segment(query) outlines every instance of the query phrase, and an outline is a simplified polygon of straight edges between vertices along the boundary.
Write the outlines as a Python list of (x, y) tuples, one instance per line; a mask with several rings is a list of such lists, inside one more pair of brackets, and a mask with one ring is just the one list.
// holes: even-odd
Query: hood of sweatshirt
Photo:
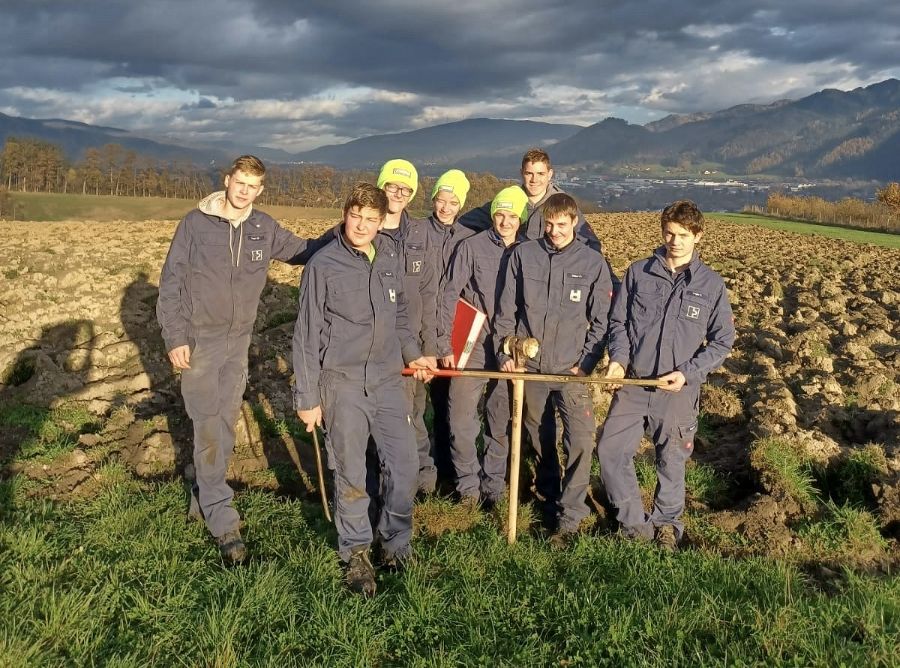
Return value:
[(205, 214), (219, 217), (229, 221), (232, 226), (236, 228), (249, 217), (252, 212), (252, 204), (242, 213), (240, 217), (233, 219), (227, 217), (224, 212), (226, 203), (226, 191), (217, 191), (202, 199), (198, 204), (198, 208)]

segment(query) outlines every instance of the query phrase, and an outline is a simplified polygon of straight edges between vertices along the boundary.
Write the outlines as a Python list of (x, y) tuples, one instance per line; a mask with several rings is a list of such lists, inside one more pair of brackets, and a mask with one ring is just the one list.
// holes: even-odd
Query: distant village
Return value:
[(813, 180), (805, 178), (783, 179), (726, 176), (714, 170), (704, 170), (695, 177), (680, 176), (676, 177), (595, 174), (560, 170), (556, 174), (557, 183), (583, 200), (595, 203), (600, 210), (611, 211), (652, 210), (663, 206), (674, 199), (683, 197), (695, 200), (703, 209), (737, 211), (750, 206), (764, 206), (770, 193), (781, 193), (796, 196), (819, 196), (834, 202), (846, 196), (873, 202), (878, 184), (874, 182), (826, 180)]

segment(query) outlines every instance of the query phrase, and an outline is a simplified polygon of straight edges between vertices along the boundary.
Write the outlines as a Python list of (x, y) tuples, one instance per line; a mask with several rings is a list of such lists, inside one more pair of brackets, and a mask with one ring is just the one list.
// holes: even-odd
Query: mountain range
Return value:
[(522, 152), (531, 145), (547, 148), (557, 167), (586, 166), (600, 172), (630, 165), (658, 165), (692, 169), (702, 165), (731, 174), (759, 174), (900, 181), (900, 81), (891, 79), (849, 91), (826, 89), (798, 100), (782, 100), (766, 105), (743, 104), (720, 111), (669, 116), (642, 126), (611, 117), (589, 126), (477, 118), (399, 133), (373, 136), (293, 154), (279, 149), (220, 144), (203, 146), (176, 145), (136, 135), (125, 130), (56, 119), (30, 119), (0, 115), (0, 143), (10, 136), (32, 136), (61, 145), (69, 158), (79, 159), (86, 148), (115, 142), (143, 154), (169, 160), (189, 160), (196, 163), (225, 162), (239, 152), (254, 152), (270, 162), (320, 162), (341, 169), (374, 169), (386, 159), (401, 156), (414, 161), (423, 173), (435, 174), (451, 166), (477, 171), (490, 171), (500, 176), (514, 175)]

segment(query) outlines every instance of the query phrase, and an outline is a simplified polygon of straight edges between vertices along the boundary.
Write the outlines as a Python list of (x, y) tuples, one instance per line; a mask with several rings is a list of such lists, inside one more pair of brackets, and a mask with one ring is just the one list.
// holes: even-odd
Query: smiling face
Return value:
[(565, 214), (559, 214), (545, 218), (545, 235), (550, 242), (557, 250), (565, 247), (574, 240), (577, 218), (573, 216)]
[(387, 196), (388, 202), (388, 209), (390, 214), (397, 214), (403, 211), (409, 202), (413, 192), (411, 188), (405, 184), (389, 182), (384, 184), (383, 189)]
[(545, 194), (553, 176), (553, 169), (543, 162), (526, 162), (521, 171), (523, 187), (529, 198), (536, 199), (541, 197)]
[(695, 247), (703, 235), (703, 231), (695, 233), (683, 225), (670, 221), (662, 225), (662, 236), (666, 251), (666, 263), (672, 269), (688, 264), (693, 256)]
[[(233, 174), (224, 176), (224, 183), (226, 190), (226, 204), (232, 210), (230, 214), (239, 214), (246, 210), (262, 192), (264, 188), (261, 175), (253, 175), (238, 169)], [(228, 215), (229, 219), (237, 216)]]
[(434, 213), (438, 220), (445, 225), (451, 225), (455, 221), (461, 207), (460, 201), (456, 195), (446, 191), (441, 191), (433, 198)]
[(383, 217), (378, 209), (354, 205), (347, 210), (344, 217), (343, 233), (348, 243), (357, 251), (366, 252), (369, 248), (372, 241), (377, 234), (383, 223)]
[(505, 246), (509, 246), (515, 241), (520, 225), (520, 219), (518, 215), (507, 210), (497, 210), (493, 216), (493, 228), (503, 242)]

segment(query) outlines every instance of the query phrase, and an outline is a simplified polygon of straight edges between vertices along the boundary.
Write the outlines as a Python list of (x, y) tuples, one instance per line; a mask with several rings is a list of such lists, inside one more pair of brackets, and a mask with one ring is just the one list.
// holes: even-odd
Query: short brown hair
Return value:
[(530, 162), (533, 163), (542, 162), (547, 165), (548, 169), (552, 168), (550, 157), (548, 153), (542, 149), (538, 148), (529, 148), (523, 156), (521, 165), (521, 169), (524, 170), (526, 164)]
[(689, 200), (677, 200), (664, 208), (661, 214), (661, 227), (670, 222), (681, 225), (696, 235), (704, 230), (704, 218), (702, 213), (695, 203)]
[(266, 172), (266, 168), (264, 164), (258, 157), (251, 155), (243, 155), (234, 160), (227, 173), (228, 177), (234, 175), (237, 171), (241, 171), (249, 175), (258, 176), (263, 182)]
[(343, 209), (343, 215), (346, 215), (348, 211), (354, 207), (376, 209), (383, 219), (388, 213), (388, 198), (384, 191), (373, 184), (361, 182), (356, 184), (345, 202)]
[(576, 202), (573, 197), (565, 193), (559, 192), (550, 196), (542, 206), (542, 216), (545, 221), (550, 218), (565, 215), (571, 217), (574, 221), (578, 219), (578, 207)]

